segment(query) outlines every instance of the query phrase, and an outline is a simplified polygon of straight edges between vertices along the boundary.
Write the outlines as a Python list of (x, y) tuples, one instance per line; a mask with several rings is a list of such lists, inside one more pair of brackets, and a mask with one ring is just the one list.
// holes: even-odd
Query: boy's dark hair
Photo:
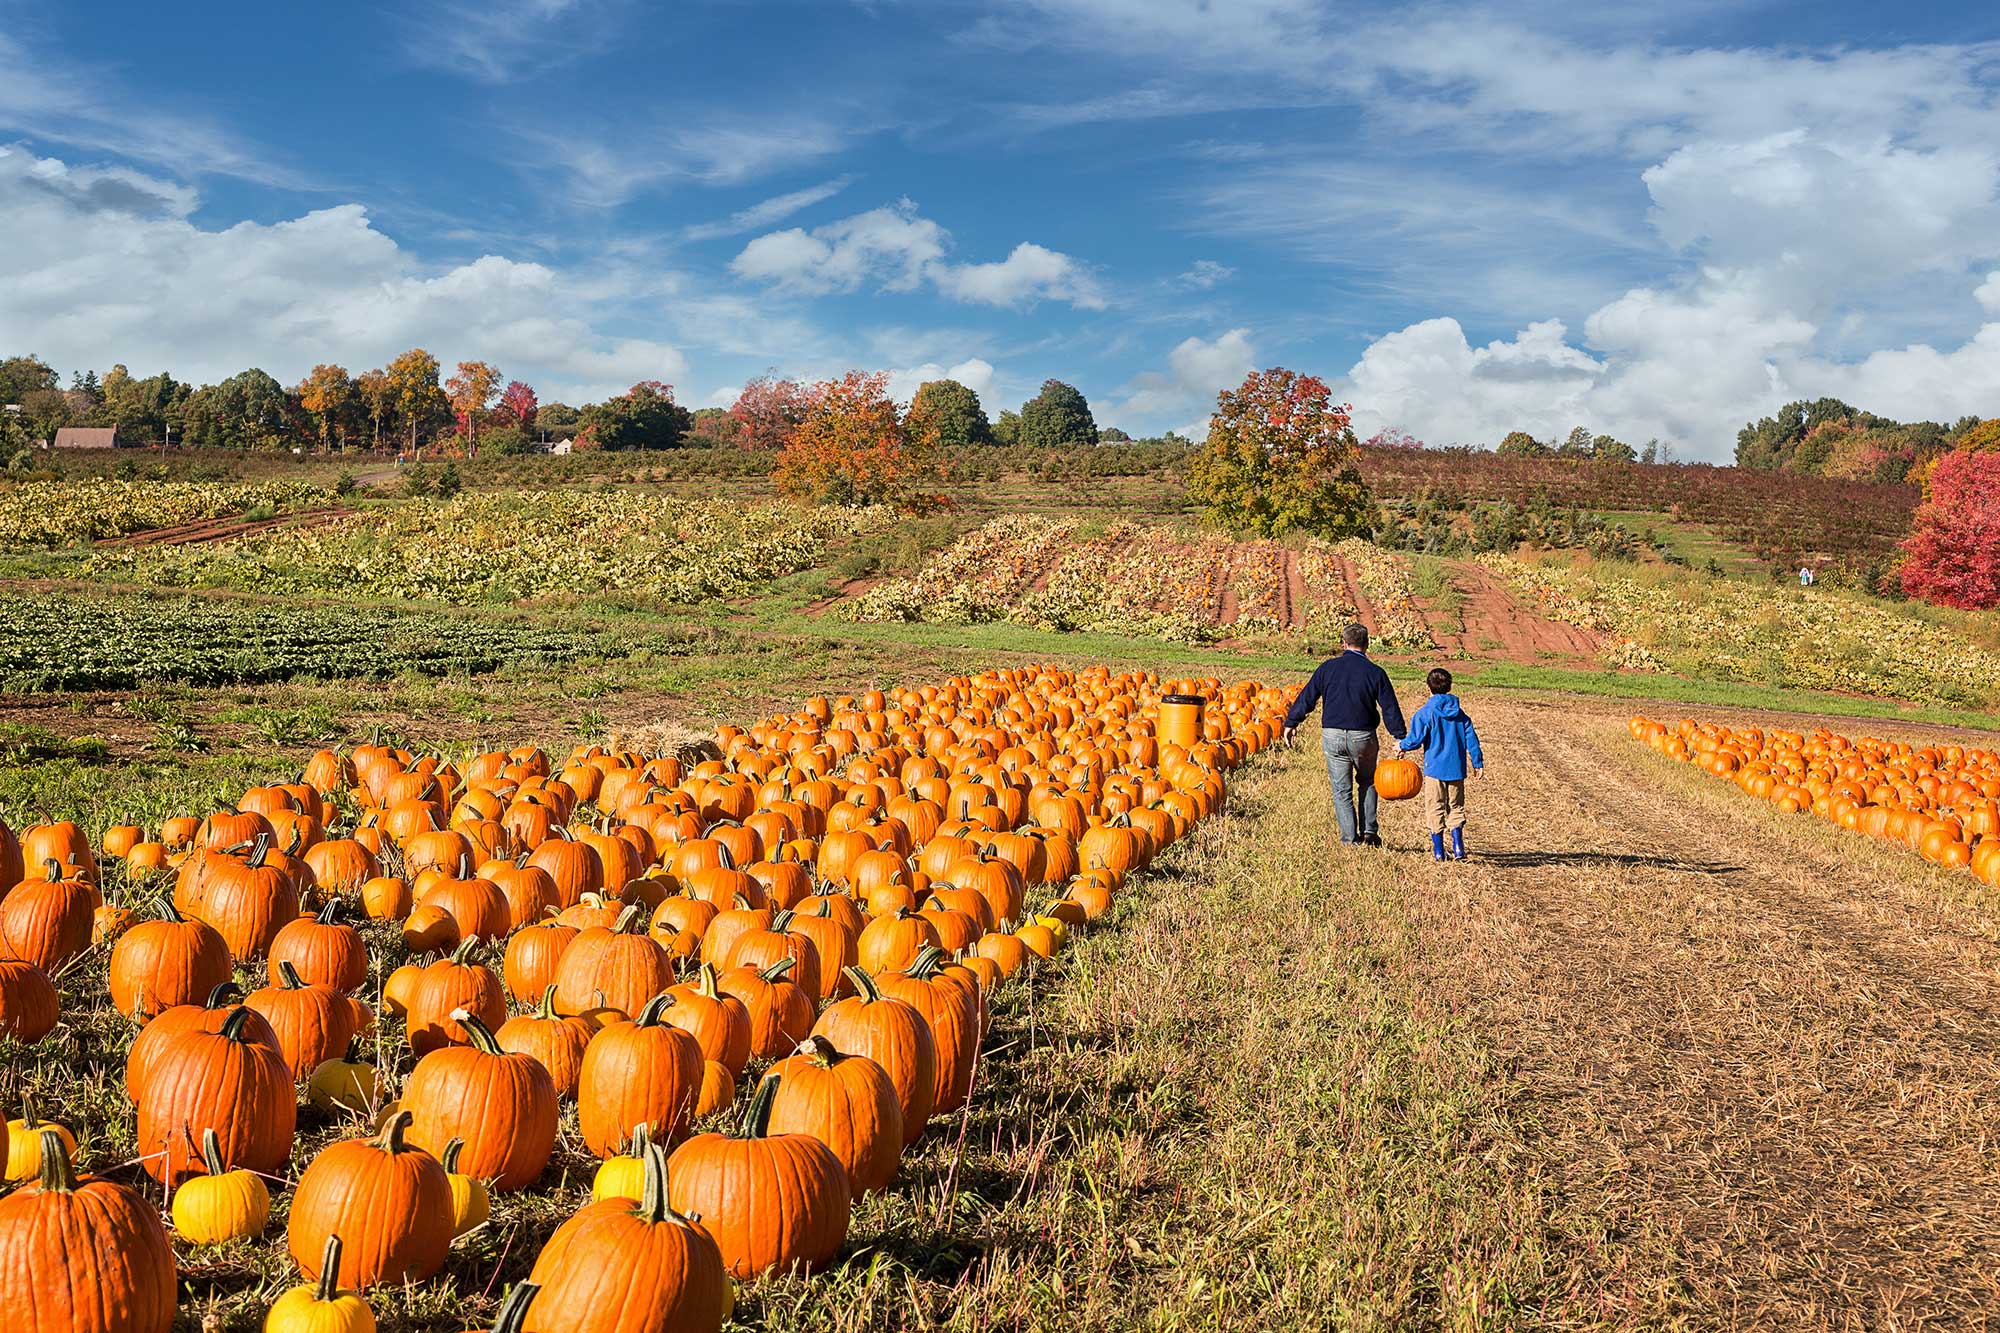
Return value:
[(1443, 668), (1434, 668), (1427, 675), (1427, 684), (1432, 694), (1437, 695), (1450, 693), (1453, 683), (1453, 677), (1449, 671)]
[(1342, 638), (1344, 646), (1355, 648), (1365, 651), (1369, 644), (1370, 638), (1368, 629), (1358, 622), (1349, 624), (1344, 630)]

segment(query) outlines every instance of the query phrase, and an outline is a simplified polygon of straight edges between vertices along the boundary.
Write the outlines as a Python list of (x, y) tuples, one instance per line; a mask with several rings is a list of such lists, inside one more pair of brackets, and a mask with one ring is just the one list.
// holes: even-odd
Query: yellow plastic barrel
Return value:
[(1162, 697), (1157, 734), (1157, 739), (1161, 745), (1173, 744), (1185, 750), (1190, 749), (1202, 740), (1202, 712), (1204, 701), (1200, 696), (1173, 694)]

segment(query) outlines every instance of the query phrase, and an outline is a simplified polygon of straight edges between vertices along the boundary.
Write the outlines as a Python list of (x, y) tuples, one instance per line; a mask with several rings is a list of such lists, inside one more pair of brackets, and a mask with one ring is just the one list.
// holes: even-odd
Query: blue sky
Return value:
[(295, 6), (0, 3), (0, 346), (74, 368), (168, 369), (199, 382), (256, 364), (290, 382), (324, 359), (363, 369), (417, 343), (448, 361), (477, 356), (572, 402), (659, 377), (693, 405), (725, 404), (748, 376), (887, 369), (900, 392), (949, 371), (975, 385), (995, 413), (1056, 375), (1085, 389), (1103, 425), (1198, 431), (1215, 392), (1258, 365), (1284, 364), (1332, 379), (1365, 432), (1394, 423), (1434, 442), (1492, 442), (1514, 427), (1551, 437), (1579, 424), (1704, 458), (1726, 457), (1737, 425), (1791, 397), (1834, 393), (1893, 416), (2000, 415), (2000, 11), (1970, 4), (1338, 5), (1308, 0), (1051, 0), (765, 3), (548, 0)]

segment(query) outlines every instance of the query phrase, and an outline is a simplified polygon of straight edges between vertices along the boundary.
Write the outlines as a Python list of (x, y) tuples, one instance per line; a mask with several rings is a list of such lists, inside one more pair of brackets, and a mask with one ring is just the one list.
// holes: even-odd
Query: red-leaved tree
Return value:
[(750, 449), (778, 449), (784, 446), (793, 429), (805, 419), (811, 407), (811, 396), (807, 387), (792, 379), (777, 379), (765, 374), (748, 382), (727, 413), (737, 427), (739, 443)]
[(773, 474), (780, 491), (789, 497), (824, 504), (891, 504), (907, 508), (925, 508), (938, 501), (928, 488), (942, 480), (943, 451), (933, 431), (907, 429), (895, 402), (887, 394), (887, 374), (850, 371), (840, 378), (815, 384), (807, 392), (807, 411), (789, 434)]
[(499, 399), (498, 410), (512, 418), (513, 422), (523, 430), (532, 429), (538, 408), (538, 396), (532, 387), (518, 380), (508, 382)]
[(1907, 594), (1935, 604), (1965, 609), (1989, 609), (2000, 605), (2000, 453), (1959, 451), (1940, 456), (1930, 470), (1925, 501), (1915, 512), (1912, 534), (1903, 542), (1902, 586)]

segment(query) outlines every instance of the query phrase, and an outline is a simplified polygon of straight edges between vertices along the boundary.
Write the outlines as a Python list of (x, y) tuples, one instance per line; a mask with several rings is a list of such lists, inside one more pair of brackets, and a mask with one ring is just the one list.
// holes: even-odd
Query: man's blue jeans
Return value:
[[(1378, 798), (1374, 786), (1374, 775), (1379, 753), (1378, 735), (1374, 730), (1365, 731), (1322, 728), (1322, 749), (1332, 787), (1336, 818), (1342, 843), (1350, 843), (1377, 833)], [(1358, 828), (1354, 789), (1358, 782), (1360, 789)]]

